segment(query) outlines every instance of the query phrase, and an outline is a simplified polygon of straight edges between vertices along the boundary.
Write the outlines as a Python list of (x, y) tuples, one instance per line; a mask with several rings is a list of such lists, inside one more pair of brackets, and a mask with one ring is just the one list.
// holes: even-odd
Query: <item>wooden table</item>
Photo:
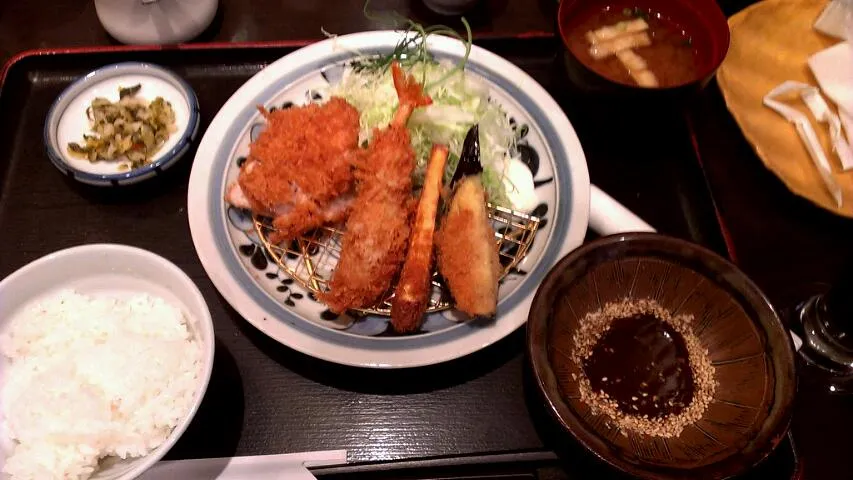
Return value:
[[(215, 427), (200, 428), (196, 436), (210, 436), (210, 446), (181, 444), (180, 455), (274, 453), (278, 444), (300, 449), (333, 448), (342, 428), (350, 443), (363, 446), (357, 453), (360, 461), (413, 460), (436, 456), (453, 456), (457, 450), (462, 457), (444, 461), (443, 465), (463, 465), (475, 452), (498, 453), (510, 443), (519, 448), (517, 460), (531, 463), (518, 479), (553, 474), (555, 478), (588, 478), (590, 461), (576, 451), (561, 453), (563, 464), (550, 452), (561, 450), (546, 421), (524, 406), (523, 383), (495, 384), (494, 379), (523, 378), (524, 362), (518, 357), (524, 340), (520, 331), (483, 354), (457, 365), (472, 370), (461, 375), (438, 366), (426, 379), (413, 379), (402, 373), (360, 373), (315, 361), (281, 347), (246, 326), (212, 289), (204, 292), (216, 311), (233, 319), (236, 327), (216, 333), (250, 338), (246, 345), (269, 357), (259, 375), (244, 376), (242, 380), (307, 388), (318, 396), (304, 401), (325, 402), (333, 418), (308, 420), (318, 422), (329, 445), (288, 438), (275, 415), (262, 427), (270, 440), (256, 437), (249, 443), (217, 444)], [(701, 161), (700, 171), (711, 192), (710, 210), (718, 214), (724, 237), (701, 239), (731, 256), (779, 306), (789, 305), (807, 293), (815, 282), (830, 282), (853, 257), (853, 221), (835, 217), (790, 194), (757, 160), (723, 105), (717, 87), (713, 83), (690, 109), (689, 124)], [(320, 27), (339, 34), (381, 27), (362, 16), (362, 0), (303, 1), (299, 0), (222, 0), (215, 23), (200, 37), (199, 41), (242, 42), (322, 38)], [(0, 2), (0, 63), (25, 49), (115, 44), (99, 25), (91, 0), (7, 0)], [(844, 478), (853, 472), (850, 433), (853, 426), (853, 398), (831, 394), (803, 368), (793, 428), (807, 479)], [(556, 5), (555, 1), (485, 0), (468, 16), (478, 36), (510, 36), (553, 33)], [(654, 195), (654, 189), (639, 187), (609, 174), (612, 164), (591, 152), (607, 152), (607, 139), (583, 126), (583, 118), (591, 112), (580, 107), (568, 112), (588, 152), (592, 180), (664, 230), (689, 232), (691, 225), (670, 225), (639, 195)], [(482, 428), (466, 432), (455, 429), (454, 423), (478, 412), (453, 410), (471, 396), (490, 403), (507, 398), (522, 399), (503, 406), (510, 416), (494, 423), (486, 417)], [(373, 9), (393, 9), (422, 23), (453, 22), (429, 12), (418, 0), (375, 0)], [(0, 255), (1, 274), (43, 252), (27, 248), (27, 238), (3, 241), (5, 247), (18, 247), (16, 259), (8, 249)], [(413, 411), (395, 418), (398, 396), (405, 395), (407, 408), (448, 410), (446, 415)], [(81, 204), (62, 207), (98, 216), (121, 200), (98, 198), (107, 206), (95, 210)], [(185, 229), (185, 217), (164, 213), (162, 219), (165, 228)], [(241, 366), (226, 356), (217, 365), (239, 379)], [(259, 386), (226, 384), (212, 386), (218, 394), (238, 394), (232, 390)], [(727, 14), (734, 13), (750, 1), (728, 0), (721, 2)], [(205, 278), (194, 259), (171, 259), (186, 263), (199, 282)], [(243, 411), (243, 417), (222, 426), (239, 432), (242, 423), (257, 412)], [(71, 232), (76, 240), (100, 241), (100, 232)], [(163, 197), (180, 201), (181, 187), (167, 184)], [(214, 102), (222, 102), (229, 92), (199, 92)], [(413, 436), (395, 434), (395, 421), (408, 424)], [(0, 194), (12, 195), (29, 187), (8, 184)], [(181, 245), (163, 247), (176, 258)], [(367, 401), (374, 411), (359, 411), (358, 403)], [(32, 154), (38, 157), (40, 140), (33, 139)], [(229, 337), (221, 340), (225, 344), (244, 345)], [(549, 471), (541, 462), (551, 462), (560, 467)], [(418, 424), (439, 418), (444, 418), (440, 424)], [(225, 406), (231, 400), (243, 406), (239, 398), (224, 398)], [(376, 423), (385, 411), (389, 415), (384, 422)], [(208, 412), (206, 418), (216, 418), (216, 412)], [(373, 423), (358, 425), (359, 418)], [(654, 131), (663, 139), (667, 132)]]

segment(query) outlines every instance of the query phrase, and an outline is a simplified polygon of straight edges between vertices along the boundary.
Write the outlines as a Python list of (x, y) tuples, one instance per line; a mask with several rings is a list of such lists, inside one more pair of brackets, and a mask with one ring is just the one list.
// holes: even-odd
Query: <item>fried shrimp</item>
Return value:
[(352, 213), (347, 221), (341, 255), (329, 284), (329, 290), (319, 297), (335, 312), (374, 305), (390, 287), (405, 258), (410, 232), (410, 220), (412, 192), (412, 173), (415, 167), (415, 156), (406, 126), (409, 117), (414, 109), (432, 103), (415, 79), (404, 73), (396, 62), (391, 65), (395, 86), (400, 104), (391, 124), (385, 130), (376, 130), (366, 151), (359, 154), (355, 164), (355, 173), (358, 183), (356, 197), (352, 206)]

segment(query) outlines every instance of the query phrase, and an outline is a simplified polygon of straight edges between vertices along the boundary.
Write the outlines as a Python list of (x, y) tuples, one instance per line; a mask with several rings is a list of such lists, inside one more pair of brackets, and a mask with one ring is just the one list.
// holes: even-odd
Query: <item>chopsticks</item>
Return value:
[(307, 468), (314, 467), (343, 465), (347, 463), (347, 450), (331, 450), (327, 451), (304, 452), (285, 454), (199, 459), (168, 461), (162, 461), (141, 475), (137, 480), (154, 480), (166, 478), (179, 478), (211, 480), (261, 480), (271, 479), (304, 480), (316, 480)]

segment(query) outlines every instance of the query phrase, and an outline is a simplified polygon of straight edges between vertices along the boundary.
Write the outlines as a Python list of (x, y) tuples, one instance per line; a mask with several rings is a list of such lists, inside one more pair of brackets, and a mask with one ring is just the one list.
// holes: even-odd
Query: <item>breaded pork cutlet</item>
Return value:
[(352, 164), (358, 147), (359, 115), (357, 110), (343, 99), (334, 97), (323, 105), (313, 104), (270, 112), (260, 109), (267, 122), (266, 128), (250, 146), (250, 152), (240, 171), (237, 181), (230, 185), (226, 193), (226, 201), (237, 207), (249, 209), (256, 214), (272, 217), (275, 231), (270, 234), (270, 240), (275, 243), (290, 239), (324, 224), (344, 220), (349, 212), (353, 197), (354, 178)]

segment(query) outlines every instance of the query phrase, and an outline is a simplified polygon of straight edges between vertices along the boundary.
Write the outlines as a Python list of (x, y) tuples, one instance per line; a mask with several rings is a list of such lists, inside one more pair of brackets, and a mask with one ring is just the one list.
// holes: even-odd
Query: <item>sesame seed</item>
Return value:
[[(678, 437), (685, 427), (701, 419), (713, 397), (717, 384), (714, 378), (715, 372), (708, 353), (692, 330), (693, 315), (673, 315), (652, 299), (637, 300), (625, 299), (619, 302), (608, 303), (598, 311), (587, 313), (573, 337), (572, 361), (579, 367), (581, 373), (577, 377), (581, 400), (589, 406), (594, 414), (602, 414), (609, 418), (622, 435), (627, 436), (627, 430), (642, 434), (660, 437)], [(688, 352), (688, 364), (693, 373), (694, 387), (693, 399), (678, 413), (649, 418), (648, 415), (630, 414), (622, 411), (619, 404), (603, 391), (594, 392), (583, 368), (583, 361), (589, 357), (599, 340), (609, 329), (614, 320), (644, 313), (651, 314), (668, 323), (683, 336)], [(657, 409), (659, 397), (655, 394), (652, 398)], [(639, 411), (637, 405), (631, 405), (632, 410)], [(614, 383), (620, 383), (622, 378), (615, 378)], [(673, 408), (674, 402), (669, 400), (668, 405)], [(639, 392), (644, 398), (649, 393)], [(659, 378), (664, 379), (664, 375), (659, 372)], [(647, 386), (644, 381), (640, 388)], [(634, 402), (638, 397), (631, 397)]]

